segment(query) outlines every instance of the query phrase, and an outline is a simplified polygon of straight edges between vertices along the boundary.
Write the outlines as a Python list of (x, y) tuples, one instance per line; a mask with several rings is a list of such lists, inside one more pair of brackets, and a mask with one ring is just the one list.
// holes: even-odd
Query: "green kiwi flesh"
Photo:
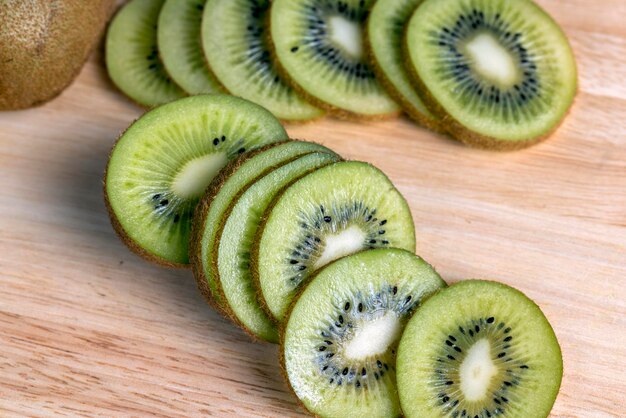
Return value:
[(548, 321), (537, 305), (520, 292), (503, 284), (485, 281), (470, 280), (458, 283), (442, 291), (426, 301), (406, 327), (398, 349), (397, 370), (398, 387), (402, 408), (407, 418), (433, 416), (486, 418), (499, 416), (514, 417), (547, 417), (557, 396), (562, 376), (562, 357), (557, 339)]
[(252, 255), (252, 270), (266, 311), (279, 322), (283, 320), (290, 302), (298, 290), (317, 269), (338, 258), (366, 249), (383, 247), (393, 247), (415, 251), (415, 234), (412, 216), (406, 201), (389, 180), (380, 170), (366, 163), (352, 161), (334, 163), (309, 174), (296, 182), (275, 199), (265, 216), (256, 238)]
[(175, 82), (191, 95), (207, 93), (216, 93), (221, 92), (221, 87), (207, 67), (201, 45), (201, 24), (205, 0), (166, 0), (160, 12), (157, 27), (157, 40), (160, 56), (167, 72)]
[(263, 310), (258, 300), (249, 267), (251, 247), (263, 213), (278, 192), (296, 179), (318, 168), (339, 160), (336, 154), (315, 152), (304, 156), (274, 170), (251, 185), (235, 202), (224, 224), (222, 233), (218, 238), (216, 283), (226, 302), (226, 311), (253, 336), (274, 343), (278, 342), (278, 334), (276, 326)]
[(577, 73), (575, 60), (567, 39), (557, 23), (531, 0), (426, 0), (416, 11), (410, 20), (406, 30), (405, 47), (406, 64), (418, 90), (434, 114), (442, 118), (446, 127), (454, 137), (471, 145), (495, 149), (515, 149), (528, 146), (550, 135), (562, 121), (573, 102), (577, 88)]
[(316, 104), (329, 110), (338, 116), (357, 118), (378, 118), (397, 114), (401, 109), (387, 94), (376, 78), (368, 62), (362, 43), (362, 29), (373, 1), (348, 0), (344, 1), (329, 0), (273, 0), (270, 12), (270, 35), (274, 53), (287, 80)]
[(113, 225), (128, 246), (142, 256), (165, 265), (182, 266), (189, 264), (188, 243), (193, 212), (206, 187), (227, 162), (248, 151), (270, 143), (286, 140), (287, 135), (281, 124), (271, 113), (257, 105), (239, 98), (222, 95), (199, 95), (168, 103), (148, 112), (135, 122), (120, 136), (111, 153), (104, 181), (105, 198)]
[(436, 131), (442, 131), (441, 122), (427, 108), (413, 87), (405, 67), (402, 50), (402, 45), (404, 41), (404, 29), (413, 13), (424, 0), (377, 0), (370, 12), (367, 23), (365, 40), (374, 72), (389, 93), (403, 108), (408, 115), (420, 125)]
[(134, 102), (145, 107), (151, 107), (181, 98), (185, 96), (183, 90), (175, 84), (166, 72), (159, 55), (157, 44), (157, 22), (164, 0), (131, 0), (118, 11), (107, 30), (105, 58), (108, 74), (115, 85)]
[[(304, 155), (316, 152), (328, 153), (334, 155), (332, 151), (321, 145), (309, 142), (299, 141), (291, 141), (251, 155), (246, 158), (234, 161), (222, 170), (209, 186), (194, 215), (190, 250), (193, 272), (200, 290), (209, 303), (221, 311), (225, 311), (226, 302), (218, 288), (217, 279), (218, 275), (216, 255), (220, 244), (224, 224), (236, 199), (257, 180), (277, 168)], [(228, 240), (235, 237), (223, 237)]]
[(211, 70), (217, 77), (223, 86), (231, 93), (263, 105), (280, 119), (288, 121), (303, 121), (318, 118), (325, 114), (322, 110), (308, 103), (283, 81), (271, 60), (267, 38), (267, 15), (270, 5), (270, 0), (210, 0), (206, 3), (202, 26), (202, 41), (206, 58)]
[(283, 329), (281, 341), (281, 361), (289, 384), (304, 406), (318, 417), (400, 417), (400, 407), (396, 387), (395, 352), (403, 329), (410, 316), (425, 298), (446, 285), (430, 265), (412, 253), (396, 249), (376, 249), (343, 258), (322, 269), (302, 292), (293, 304)]

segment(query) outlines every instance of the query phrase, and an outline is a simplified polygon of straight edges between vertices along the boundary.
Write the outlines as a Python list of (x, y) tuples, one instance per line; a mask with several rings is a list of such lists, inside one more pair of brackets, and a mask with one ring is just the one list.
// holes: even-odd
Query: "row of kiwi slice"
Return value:
[(365, 251), (342, 258), (319, 271), (290, 307), (286, 321), (281, 328), (281, 365), (291, 388), (305, 407), (316, 416), (327, 417), (460, 417), (483, 418), (500, 417), (548, 417), (559, 390), (562, 376), (562, 356), (554, 331), (537, 305), (520, 292), (504, 284), (481, 280), (463, 281), (448, 287), (434, 269), (418, 256), (403, 250), (386, 248)]
[(492, 149), (519, 149), (533, 144), (549, 136), (559, 125), (572, 105), (577, 87), (576, 63), (568, 40), (556, 22), (531, 0), (377, 0), (371, 11), (367, 26), (367, 43), (375, 71), (390, 93), (417, 122), (436, 131), (447, 132), (453, 137), (470, 145)]
[[(257, 0), (132, 0), (118, 12), (108, 31), (106, 45), (106, 62), (110, 78), (125, 94), (140, 105), (150, 107), (174, 100), (188, 94), (229, 93), (260, 104), (284, 121), (305, 121), (321, 117), (328, 111), (338, 116), (361, 118), (381, 117), (398, 113), (400, 109), (378, 83), (363, 53), (359, 29), (366, 18), (371, 1), (358, 3), (349, 7), (340, 1), (304, 2)], [(289, 43), (289, 53), (283, 57), (283, 39)], [(333, 35), (326, 25), (337, 25)]]
[[(338, 258), (364, 249), (392, 247), (415, 251), (415, 231), (407, 202), (383, 173), (367, 163), (344, 160), (328, 148), (312, 142), (290, 140), (278, 120), (263, 107), (233, 96), (215, 94), (193, 96), (168, 103), (148, 112), (135, 122), (120, 136), (111, 153), (104, 180), (105, 198), (113, 226), (126, 244), (139, 255), (163, 265), (183, 267), (192, 265), (201, 290), (214, 306), (238, 320), (250, 331), (262, 339), (277, 340), (273, 323), (282, 321), (292, 297), (316, 270)], [(248, 298), (256, 311), (240, 312), (232, 303)]]
[(445, 133), (470, 145), (493, 149), (517, 149), (531, 145), (548, 136), (558, 127), (572, 104), (577, 88), (576, 64), (567, 39), (557, 24), (531, 0), (276, 0), (131, 0), (117, 15), (109, 28), (106, 45), (106, 61), (110, 77), (121, 90), (139, 104), (150, 107), (191, 94), (226, 92), (260, 104), (284, 121), (302, 121), (316, 119), (327, 113), (340, 117), (363, 119), (379, 118), (397, 114), (402, 109), (419, 124), (436, 132)]
[(209, 303), (256, 339), (280, 343), (281, 363), (290, 386), (306, 409), (321, 417), (359, 416), (396, 417), (402, 412), (408, 417), (438, 416), (445, 417), (547, 417), (558, 392), (563, 370), (560, 349), (552, 328), (538, 307), (520, 292), (496, 282), (466, 281), (449, 287), (429, 264), (415, 254), (416, 239), (410, 209), (401, 194), (381, 171), (365, 162), (347, 161), (323, 145), (290, 139), (276, 118), (268, 111), (244, 99), (216, 94), (182, 98), (147, 112), (121, 135), (111, 153), (104, 180), (105, 199), (114, 228), (132, 250), (152, 261), (169, 266), (191, 266), (199, 288)]

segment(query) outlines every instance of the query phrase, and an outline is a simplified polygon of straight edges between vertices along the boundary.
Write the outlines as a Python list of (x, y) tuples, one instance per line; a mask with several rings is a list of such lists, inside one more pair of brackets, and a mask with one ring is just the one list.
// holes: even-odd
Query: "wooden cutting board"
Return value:
[[(255, 342), (205, 305), (189, 272), (157, 268), (132, 255), (115, 236), (106, 214), (101, 193), (101, 179), (109, 151), (118, 133), (143, 112), (113, 89), (103, 67), (101, 53), (96, 53), (73, 86), (56, 100), (38, 109), (0, 114), (0, 416), (200, 416), (305, 416), (280, 378), (277, 346)], [(551, 140), (525, 151), (505, 154), (473, 150), (419, 128), (404, 119), (372, 123), (353, 123), (329, 119), (288, 129), (293, 137), (319, 141), (349, 158), (369, 161), (386, 172), (408, 199), (417, 225), (418, 253), (435, 266), (449, 283), (466, 278), (497, 279), (521, 289), (538, 303), (552, 323), (564, 352), (564, 381), (552, 415), (556, 417), (591, 417), (624, 416), (626, 389), (626, 175), (626, 1), (622, 0), (541, 0), (541, 4), (563, 25), (575, 49), (580, 71), (580, 93), (567, 121)]]

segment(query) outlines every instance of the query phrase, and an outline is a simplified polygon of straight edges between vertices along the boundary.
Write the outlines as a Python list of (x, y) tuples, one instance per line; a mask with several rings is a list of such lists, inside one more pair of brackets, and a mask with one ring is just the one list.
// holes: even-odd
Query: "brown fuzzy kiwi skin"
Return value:
[(189, 265), (180, 263), (175, 263), (158, 256), (146, 250), (138, 244), (127, 234), (116, 215), (110, 203), (107, 191), (107, 181), (109, 166), (113, 152), (117, 144), (126, 132), (138, 119), (136, 119), (117, 139), (109, 154), (109, 158), (105, 170), (103, 178), (103, 188), (104, 202), (113, 228), (120, 239), (132, 252), (150, 262), (166, 267), (183, 269), (189, 268)]
[[(248, 330), (246, 326), (238, 318), (228, 303), (224, 303), (222, 307), (223, 313), (242, 329), (255, 341), (261, 341), (275, 344), (279, 341), (272, 341), (263, 339)], [(219, 272), (217, 265), (217, 254), (213, 254), (211, 262), (213, 271), (215, 276), (215, 281), (218, 292), (222, 300), (226, 301), (226, 296), (221, 283)], [(218, 242), (221, 238), (226, 220), (237, 202), (238, 198), (235, 198), (229, 206), (226, 212), (226, 216), (223, 217), (218, 230)], [(286, 190), (289, 186), (301, 178), (322, 167), (313, 168), (308, 171), (287, 184), (282, 190)], [(281, 167), (307, 155), (315, 153), (316, 151), (298, 156), (277, 166), (271, 168), (271, 170)], [(276, 325), (278, 325), (273, 316), (264, 309), (263, 310), (267, 317)], [(255, 287), (257, 296), (259, 295), (259, 289), (253, 281), (253, 286)], [(192, 252), (196, 254), (200, 254), (199, 244), (197, 250)], [(238, 194), (239, 198), (245, 190)], [(209, 293), (210, 293), (209, 287), (205, 285)], [(325, 166), (333, 163), (329, 162)], [(191, 265), (196, 265), (196, 262)], [(206, 279), (203, 280), (206, 284)]]
[(375, 57), (369, 35), (369, 26), (367, 21), (364, 28), (364, 46), (366, 55), (373, 70), (377, 78), (383, 87), (387, 92), (402, 108), (409, 117), (420, 126), (439, 134), (445, 134), (446, 131), (439, 121), (420, 112), (404, 97), (389, 78)]
[[(243, 164), (253, 157), (278, 145), (283, 144), (290, 141), (281, 141), (264, 146), (251, 151), (233, 160), (226, 165), (211, 182), (197, 206), (192, 218), (189, 249), (189, 256), (193, 275), (196, 280), (200, 293), (203, 295), (208, 304), (224, 316), (234, 321), (236, 319), (226, 310), (225, 306), (217, 300), (213, 294), (208, 284), (207, 278), (202, 267), (201, 248), (202, 236), (205, 226), (209, 209), (213, 200), (217, 195), (225, 183)], [(217, 270), (217, 260), (212, 256), (210, 262), (210, 267), (214, 274)], [(221, 235), (224, 225), (223, 221), (226, 217), (225, 215), (220, 221), (217, 237)], [(230, 205), (225, 214), (226, 216), (232, 208)], [(235, 199), (245, 190), (240, 190)]]
[(408, 33), (408, 25), (405, 29), (404, 41), (402, 46), (405, 66), (409, 74), (409, 77), (415, 89), (428, 108), (433, 114), (441, 119), (441, 123), (445, 130), (455, 139), (471, 147), (481, 149), (496, 151), (514, 151), (524, 149), (539, 143), (549, 138), (560, 126), (566, 118), (573, 105), (573, 100), (571, 106), (560, 121), (553, 128), (543, 135), (525, 140), (501, 140), (474, 132), (468, 129), (446, 111), (430, 92), (412, 64), (409, 56)]
[(91, 53), (95, 48), (107, 22), (114, 12), (115, 0), (96, 0), (85, 2), (69, 0), (60, 0), (53, 2), (46, 0), (36, 0), (28, 2), (9, 0), (0, 9), (0, 58), (0, 110), (18, 110), (42, 105), (58, 96), (70, 85), (80, 72)]
[[(349, 111), (332, 105), (319, 99), (308, 92), (292, 79), (281, 63), (276, 52), (276, 47), (269, 30), (267, 31), (267, 38), (269, 49), (271, 59), (281, 79), (293, 89), (308, 102), (328, 112), (328, 114), (338, 119), (350, 121), (382, 121), (396, 118), (402, 114), (402, 111), (400, 110), (386, 114), (372, 115), (367, 115)], [(271, 28), (271, 13), (267, 14), (267, 27)]]

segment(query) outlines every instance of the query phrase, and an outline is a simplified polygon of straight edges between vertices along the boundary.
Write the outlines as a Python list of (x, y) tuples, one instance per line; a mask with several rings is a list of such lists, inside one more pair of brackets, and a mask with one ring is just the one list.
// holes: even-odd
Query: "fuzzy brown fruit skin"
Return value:
[(477, 133), (468, 129), (462, 124), (451, 116), (440, 104), (430, 92), (421, 78), (411, 63), (409, 56), (409, 50), (407, 33), (408, 27), (405, 30), (404, 41), (402, 47), (405, 67), (409, 74), (409, 78), (416, 91), (428, 109), (437, 117), (441, 120), (441, 125), (446, 132), (453, 138), (471, 147), (495, 151), (514, 151), (524, 149), (539, 143), (547, 139), (559, 128), (566, 118), (574, 103), (574, 100), (561, 120), (552, 129), (542, 136), (525, 140), (520, 140), (514, 141), (497, 139)]
[(0, 8), (0, 110), (18, 110), (40, 105), (59, 95), (77, 76), (100, 37), (108, 20), (111, 16), (116, 2), (111, 0), (1, 0)]

